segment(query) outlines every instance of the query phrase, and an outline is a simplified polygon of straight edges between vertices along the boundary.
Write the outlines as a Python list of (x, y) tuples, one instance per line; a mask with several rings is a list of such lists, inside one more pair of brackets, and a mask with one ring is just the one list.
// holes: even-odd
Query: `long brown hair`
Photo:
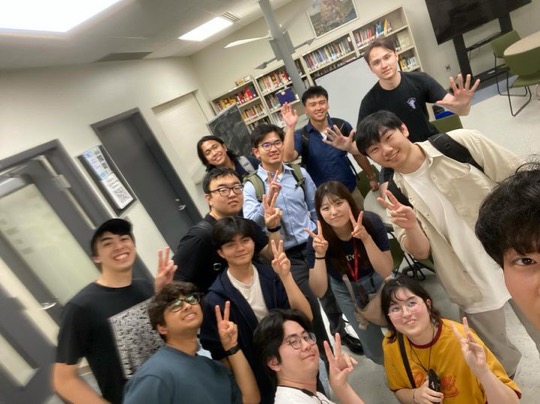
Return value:
[[(315, 194), (315, 206), (318, 218), (321, 224), (323, 234), (328, 243), (328, 248), (327, 255), (330, 262), (335, 269), (343, 274), (349, 273), (346, 256), (344, 251), (340, 246), (341, 242), (334, 230), (323, 218), (321, 214), (321, 206), (324, 198), (327, 197), (332, 201), (342, 199), (347, 201), (355, 218), (359, 215), (360, 211), (353, 198), (351, 193), (341, 182), (335, 181), (329, 181), (320, 185)], [(372, 265), (371, 264), (362, 241), (353, 237), (353, 242), (356, 247), (360, 257), (360, 265), (364, 267)], [(362, 224), (370, 235), (374, 235), (375, 231), (373, 226), (369, 219), (363, 216)]]

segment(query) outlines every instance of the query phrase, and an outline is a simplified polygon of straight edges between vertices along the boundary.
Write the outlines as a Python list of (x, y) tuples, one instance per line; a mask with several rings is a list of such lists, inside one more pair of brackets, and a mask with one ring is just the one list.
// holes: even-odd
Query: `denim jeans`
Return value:
[[(370, 323), (365, 330), (359, 328), (355, 315), (355, 308), (349, 292), (345, 283), (330, 276), (330, 284), (340, 308), (358, 336), (362, 344), (364, 351), (366, 357), (378, 364), (384, 365), (382, 343), (384, 337), (380, 326)], [(362, 286), (368, 295), (374, 293), (381, 287), (384, 279), (375, 272), (371, 275), (360, 279), (356, 282), (351, 282), (358, 306), (362, 307), (368, 302), (362, 302), (358, 290), (358, 285)]]

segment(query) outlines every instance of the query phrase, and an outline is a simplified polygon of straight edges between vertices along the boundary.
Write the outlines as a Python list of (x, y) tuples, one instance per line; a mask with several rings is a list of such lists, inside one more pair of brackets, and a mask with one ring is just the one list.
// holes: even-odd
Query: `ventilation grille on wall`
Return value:
[(222, 14), (222, 18), (223, 17), (230, 20), (230, 21), (234, 23), (240, 20), (239, 19), (237, 16), (236, 16), (229, 12), (226, 12)]

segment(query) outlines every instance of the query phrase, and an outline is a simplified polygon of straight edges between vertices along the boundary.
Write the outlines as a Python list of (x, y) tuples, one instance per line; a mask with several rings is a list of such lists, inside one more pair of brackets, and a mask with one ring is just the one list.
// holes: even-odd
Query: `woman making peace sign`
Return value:
[(362, 309), (369, 301), (369, 294), (376, 293), (387, 276), (391, 275), (393, 263), (386, 230), (381, 220), (376, 214), (359, 210), (347, 188), (338, 181), (330, 181), (321, 185), (317, 190), (315, 196), (315, 206), (319, 220), (317, 234), (307, 230), (311, 237), (308, 246), (307, 260), (310, 268), (310, 286), (315, 296), (322, 297), (328, 288), (328, 279), (340, 307), (362, 343), (366, 357), (379, 364), (383, 364), (383, 356), (382, 345), (383, 337), (380, 326), (369, 323), (365, 329), (361, 329), (355, 317), (355, 306), (349, 290), (349, 285), (358, 306)]

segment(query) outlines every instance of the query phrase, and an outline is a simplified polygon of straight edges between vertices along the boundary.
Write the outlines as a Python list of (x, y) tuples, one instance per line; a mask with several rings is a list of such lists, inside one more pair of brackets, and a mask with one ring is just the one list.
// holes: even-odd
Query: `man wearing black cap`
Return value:
[[(166, 284), (171, 281), (176, 268), (173, 262), (169, 260), (169, 248), (159, 252), (159, 264), (154, 287), (146, 280), (132, 278), (132, 267), (137, 255), (131, 224), (123, 219), (110, 219), (97, 228), (91, 240), (92, 259), (97, 265), (101, 273), (98, 279), (84, 288), (66, 304), (59, 333), (56, 363), (53, 369), (53, 385), (57, 393), (70, 402), (104, 402), (121, 403), (125, 380), (116, 348), (115, 342), (109, 319), (113, 316), (149, 298)], [(78, 375), (79, 360), (85, 356), (101, 390), (102, 398), (86, 383)]]

